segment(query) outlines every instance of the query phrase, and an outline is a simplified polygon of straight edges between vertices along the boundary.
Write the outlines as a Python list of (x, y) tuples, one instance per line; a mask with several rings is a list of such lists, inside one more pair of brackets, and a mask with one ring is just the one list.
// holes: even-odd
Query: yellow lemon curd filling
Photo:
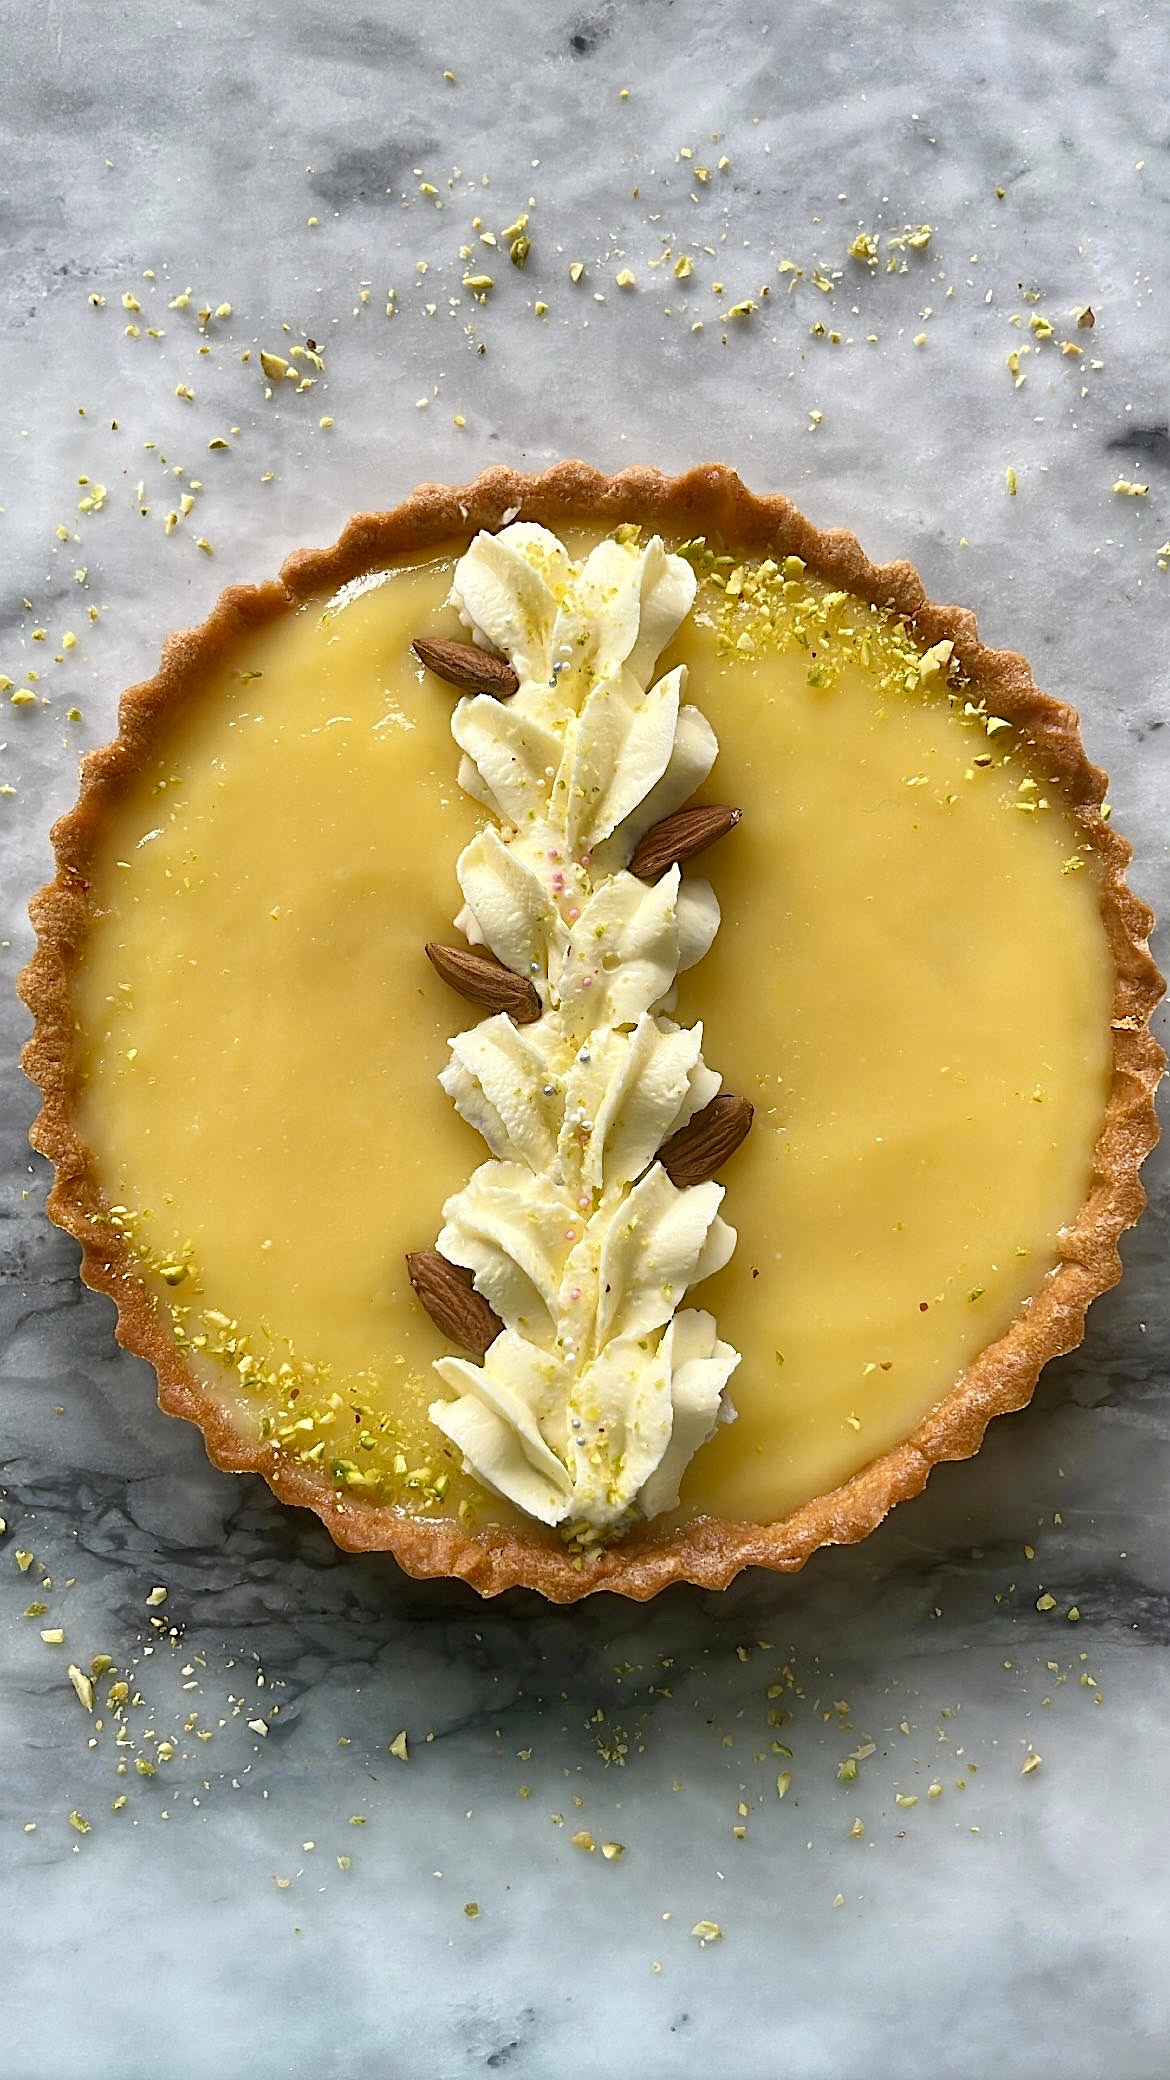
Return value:
[[(689, 666), (689, 693), (719, 737), (719, 760), (701, 798), (740, 806), (742, 825), (700, 862), (722, 905), (722, 928), (702, 963), (679, 980), (678, 1020), (703, 1020), (706, 1056), (757, 1109), (752, 1133), (725, 1172), (738, 1246), (727, 1267), (693, 1291), (743, 1357), (729, 1389), (736, 1414), (692, 1459), (676, 1514), (772, 1521), (836, 1485), (913, 1432), (981, 1350), (1003, 1333), (1060, 1258), (1060, 1234), (1084, 1203), (1108, 1089), (1111, 973), (1093, 861), (1044, 769), (940, 652), (928, 653), (892, 618), (813, 579), (796, 560), (740, 563), (687, 544), (701, 582), (693, 611), (657, 667)], [(455, 859), (486, 818), (458, 786), (450, 694), (412, 656), (414, 634), (465, 635), (447, 601), (456, 552), (375, 574), (244, 635), (168, 722), (154, 756), (111, 817), (94, 877), (95, 919), (76, 993), (82, 1126), (106, 1200), (193, 1369), (245, 1434), (265, 1436), (351, 1494), (474, 1525), (517, 1522), (517, 1512), (477, 1484), (427, 1416), (444, 1341), (409, 1290), (403, 1252), (433, 1246), (445, 1205), (484, 1154), (437, 1084), (450, 1037), (476, 1017), (427, 966), (423, 942), (451, 939)]]

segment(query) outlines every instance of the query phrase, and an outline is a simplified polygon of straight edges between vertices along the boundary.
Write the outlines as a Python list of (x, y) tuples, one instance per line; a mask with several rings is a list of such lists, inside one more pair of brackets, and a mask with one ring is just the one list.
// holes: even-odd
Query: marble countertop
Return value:
[[(0, 1294), (4, 1537), (0, 1544), (4, 2065), (10, 2080), (231, 2076), (728, 2076), (728, 2080), (1155, 2079), (1170, 2067), (1166, 1749), (1170, 1577), (1166, 1158), (1148, 1165), (1154, 1203), (1079, 1353), (1049, 1370), (1033, 1404), (858, 1549), (820, 1555), (799, 1579), (747, 1576), (720, 1598), (678, 1590), (647, 1609), (600, 1597), (570, 1612), (405, 1582), (388, 1561), (347, 1559), (257, 1483), (215, 1473), (195, 1432), (155, 1413), (151, 1375), (113, 1344), (111, 1307), (78, 1285), (75, 1248), (44, 1219), (45, 1166), (27, 1153), (34, 1098), (15, 1062), (28, 1023), (10, 987), (29, 950), (26, 898), (48, 872), (48, 824), (74, 798), (78, 754), (112, 735), (118, 689), (151, 671), (164, 632), (202, 617), (223, 582), (268, 575), (294, 544), (330, 539), (348, 513), (493, 463), (730, 461), (755, 488), (786, 490), (818, 523), (851, 525), (872, 555), (913, 557), (933, 595), (974, 606), (986, 638), (1028, 653), (1042, 684), (1074, 701), (1136, 854), (1134, 884), (1165, 911), (1170, 497), (1164, 16), (1128, 0), (1101, 11), (1068, 0), (762, 5), (655, 0), (412, 8), (352, 0), (242, 0), (238, 8), (11, 0), (1, 61), (9, 129), (0, 310), (0, 670), (39, 696), (0, 715), (3, 930)], [(130, 1746), (81, 1708), (65, 1669), (105, 1653), (135, 1700)], [(311, 334), (325, 350), (316, 387), (265, 399), (256, 353)], [(527, 268), (479, 242), (528, 212)], [(879, 239), (875, 269), (847, 254), (859, 230)], [(625, 1845), (620, 1859), (573, 1846), (574, 1832)], [(468, 268), (495, 283), (482, 305), (461, 285)]]

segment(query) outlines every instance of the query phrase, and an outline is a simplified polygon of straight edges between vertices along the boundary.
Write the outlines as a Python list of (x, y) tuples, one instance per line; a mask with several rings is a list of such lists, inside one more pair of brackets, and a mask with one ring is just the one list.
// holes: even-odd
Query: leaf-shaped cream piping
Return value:
[(516, 1333), (506, 1329), (489, 1349), (482, 1368), (460, 1358), (444, 1358), (436, 1362), (437, 1374), (460, 1396), (454, 1403), (435, 1403), (429, 1411), (433, 1421), (464, 1450), (482, 1456), (486, 1448), (503, 1476), (502, 1493), (510, 1494), (530, 1513), (551, 1524), (560, 1520), (573, 1485), (564, 1463), (545, 1441), (540, 1428), (540, 1415), (547, 1415), (561, 1381), (562, 1367)]
[(452, 716), (452, 734), (471, 760), (503, 816), (521, 826), (543, 815), (548, 795), (547, 769), (558, 767), (562, 753), (561, 739), (536, 717), (516, 708), (514, 702), (503, 705), (488, 694), (460, 700)]
[(481, 535), (476, 538), (476, 553), (459, 560), (452, 589), (452, 600), (477, 639), (507, 654), (522, 679), (546, 680), (550, 670), (549, 648), (559, 602), (571, 565), (566, 549), (547, 531), (530, 523), (521, 523), (494, 536)]
[[(691, 1077), (701, 1058), (702, 1028), (663, 1027), (648, 1013), (643, 1013), (619, 1051), (593, 1113), (585, 1173), (594, 1190), (600, 1190), (605, 1182), (621, 1185), (640, 1175), (675, 1128), (687, 1104)], [(566, 1093), (567, 1108), (572, 1106), (572, 1080)]]
[(684, 668), (680, 666), (643, 693), (634, 681), (631, 690), (624, 680), (601, 680), (590, 690), (577, 722), (565, 824), (568, 847), (574, 856), (604, 841), (645, 795), (647, 778), (655, 785), (669, 765), (675, 738)]
[(491, 1162), (480, 1166), (464, 1189), (447, 1201), (437, 1247), (442, 1255), (472, 1271), (475, 1284), (507, 1324), (518, 1323), (531, 1335), (550, 1334), (555, 1324), (557, 1292), (564, 1260), (581, 1227), (581, 1219), (549, 1179), (531, 1173), (523, 1163)]
[(697, 708), (687, 704), (680, 707), (670, 762), (658, 783), (630, 813), (603, 846), (595, 849), (593, 865), (597, 873), (614, 872), (626, 864), (640, 838), (655, 824), (684, 805), (706, 778), (714, 764), (719, 749), (713, 730)]
[(670, 1439), (654, 1471), (648, 1476), (640, 1493), (641, 1508), (648, 1517), (678, 1507), (681, 1478), (694, 1454), (711, 1435), (722, 1415), (732, 1415), (722, 1398), (727, 1382), (741, 1360), (737, 1351), (716, 1336), (714, 1318), (702, 1310), (683, 1310), (674, 1317), (662, 1340), (670, 1376), (673, 1421)]
[(490, 827), (478, 834), (461, 853), (457, 869), (460, 886), (479, 929), (479, 936), (506, 966), (531, 977), (539, 989), (552, 961), (559, 966), (568, 934), (545, 887), (517, 849), (505, 846), (496, 828)]
[(451, 1356), (435, 1367), (452, 1398), (434, 1403), (430, 1415), (481, 1480), (541, 1521), (594, 1539), (676, 1503), (681, 1472), (715, 1425), (737, 1356), (704, 1312), (679, 1308), (686, 1291), (728, 1261), (736, 1236), (719, 1214), (724, 1189), (714, 1181), (679, 1190), (654, 1158), (664, 1142), (719, 1090), (719, 1077), (702, 1061), (702, 1027), (682, 1028), (665, 1016), (679, 972), (702, 958), (720, 924), (711, 886), (672, 867), (651, 887), (626, 871), (637, 838), (686, 800), (713, 765), (717, 740), (698, 709), (682, 703), (684, 667), (652, 680), (656, 661), (693, 604), (694, 572), (659, 541), (603, 541), (579, 567), (553, 535), (529, 522), (475, 540), (457, 568), (451, 597), (477, 637), (509, 658), (521, 683), (507, 704), (482, 696), (462, 699), (452, 715), (463, 787), (496, 818), (460, 854), (461, 930), (538, 987), (544, 1015), (520, 1030), (502, 1013), (455, 1037), (441, 1083), (493, 1154), (445, 1204), (439, 1251), (468, 1270), (505, 1325), (480, 1364)]
[(556, 1156), (562, 1108), (556, 1083), (549, 1085), (550, 1070), (540, 1043), (541, 1027), (518, 1029), (503, 1012), (451, 1040), (452, 1061), (439, 1080), (466, 1121), (481, 1133), (496, 1157), (527, 1165), (533, 1172), (550, 1172)]
[(600, 1260), (600, 1289), (597, 1305), (597, 1340), (600, 1345), (613, 1335), (638, 1335), (662, 1325), (676, 1309), (688, 1286), (695, 1281), (709, 1231), (724, 1195), (723, 1187), (713, 1182), (680, 1190), (673, 1185), (660, 1165), (655, 1164), (631, 1191), (610, 1219)]

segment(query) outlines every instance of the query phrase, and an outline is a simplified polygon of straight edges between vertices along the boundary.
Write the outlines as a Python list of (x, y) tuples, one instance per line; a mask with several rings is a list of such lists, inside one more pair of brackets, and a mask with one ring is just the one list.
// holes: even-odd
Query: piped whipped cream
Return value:
[(463, 1118), (480, 1132), (492, 1155), (445, 1205), (438, 1250), (468, 1270), (505, 1325), (481, 1363), (445, 1356), (434, 1367), (452, 1397), (432, 1404), (430, 1418), (461, 1449), (466, 1469), (531, 1516), (588, 1540), (676, 1506), (684, 1468), (728, 1409), (724, 1389), (740, 1358), (704, 1311), (679, 1307), (688, 1289), (727, 1263), (737, 1238), (719, 1212), (724, 1190), (714, 1182), (678, 1189), (654, 1157), (664, 1141), (719, 1091), (720, 1079), (702, 1060), (702, 1024), (684, 1029), (671, 1020), (677, 976), (706, 954), (721, 921), (711, 885), (672, 868), (649, 887), (626, 870), (640, 836), (691, 797), (714, 763), (718, 742), (700, 711), (684, 703), (685, 666), (653, 679), (655, 663), (691, 609), (697, 581), (688, 562), (629, 530), (600, 543), (580, 565), (545, 528), (524, 521), (476, 538), (457, 565), (450, 597), (477, 643), (507, 656), (521, 682), (512, 699), (461, 698), (451, 728), (462, 753), (459, 782), (494, 818), (459, 855), (460, 931), (535, 984), (544, 1013), (520, 1029), (501, 1013), (454, 1037), (441, 1082)]

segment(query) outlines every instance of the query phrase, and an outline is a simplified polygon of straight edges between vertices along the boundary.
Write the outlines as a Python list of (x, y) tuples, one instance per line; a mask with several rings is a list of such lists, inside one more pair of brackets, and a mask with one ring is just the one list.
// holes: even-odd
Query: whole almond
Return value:
[(435, 675), (466, 693), (482, 693), (505, 699), (518, 691), (519, 681), (517, 674), (507, 662), (475, 646), (445, 639), (420, 637), (413, 640), (412, 648), (422, 664)]
[(722, 1094), (716, 1097), (663, 1145), (657, 1158), (674, 1185), (680, 1189), (700, 1184), (714, 1177), (747, 1136), (754, 1118), (754, 1107), (747, 1099), (731, 1094)]
[(429, 1315), (445, 1336), (480, 1359), (502, 1330), (503, 1324), (486, 1299), (474, 1290), (471, 1272), (452, 1264), (435, 1249), (406, 1253), (406, 1264), (411, 1285)]
[(507, 1012), (516, 1024), (534, 1023), (542, 1014), (541, 1000), (531, 981), (518, 975), (495, 959), (466, 949), (428, 942), (425, 947), (426, 956), (442, 979), (464, 996), (491, 1013)]
[(741, 820), (742, 810), (722, 805), (704, 805), (686, 807), (659, 821), (639, 841), (629, 862), (629, 872), (646, 883), (655, 881), (674, 864), (681, 865), (728, 833)]

